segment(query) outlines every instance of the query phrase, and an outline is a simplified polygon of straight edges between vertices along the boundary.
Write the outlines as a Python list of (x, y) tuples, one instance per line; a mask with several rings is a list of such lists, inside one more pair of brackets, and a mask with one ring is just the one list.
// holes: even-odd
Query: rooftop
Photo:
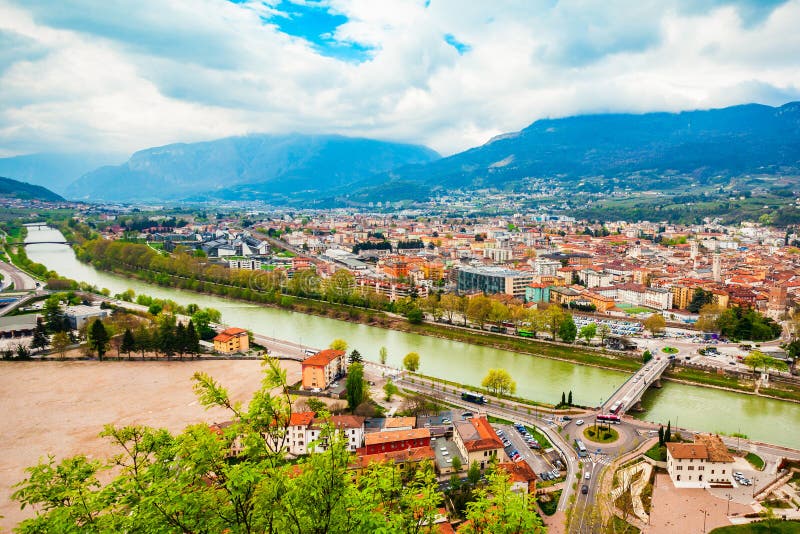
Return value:
[(469, 451), (475, 451), (495, 449), (503, 449), (503, 444), (488, 421), (485, 417), (475, 417), (464, 421), (457, 421), (454, 423), (455, 429), (458, 432), (465, 447)]
[(415, 439), (419, 439), (430, 438), (430, 430), (426, 428), (421, 429), (399, 430), (382, 431), (365, 434), (365, 446)]
[(666, 444), (669, 453), (673, 458), (678, 460), (685, 459), (697, 459), (708, 460), (708, 452), (706, 446), (702, 444), (692, 443), (677, 443), (669, 442)]
[(325, 349), (306, 359), (302, 363), (303, 366), (309, 365), (314, 366), (326, 366), (336, 359), (345, 355), (345, 351), (330, 349)]

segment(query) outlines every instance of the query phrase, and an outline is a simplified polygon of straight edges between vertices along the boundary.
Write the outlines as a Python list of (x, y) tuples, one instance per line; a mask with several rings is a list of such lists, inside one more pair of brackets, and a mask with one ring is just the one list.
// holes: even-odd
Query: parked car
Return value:
[(580, 426), (584, 424), (584, 422), (581, 418), (574, 423), (578, 426)]
[(589, 487), (587, 486), (589, 485), (584, 484), (581, 489), (581, 493), (585, 495), (588, 494)]

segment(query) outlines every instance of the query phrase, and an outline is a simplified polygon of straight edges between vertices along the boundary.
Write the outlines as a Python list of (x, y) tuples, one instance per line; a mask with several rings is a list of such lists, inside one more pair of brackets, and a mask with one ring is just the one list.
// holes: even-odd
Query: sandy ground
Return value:
[[(259, 361), (187, 361), (31, 362), (0, 362), (0, 409), (5, 427), (0, 439), (0, 531), (7, 531), (32, 512), (19, 510), (19, 504), (11, 501), (12, 485), (23, 479), (25, 467), (36, 464), (40, 458), (53, 454), (59, 459), (80, 453), (97, 458), (105, 458), (113, 452), (109, 444), (98, 436), (107, 422), (119, 425), (140, 424), (180, 431), (188, 425), (201, 422), (220, 422), (231, 418), (223, 409), (206, 410), (198, 403), (193, 391), (191, 377), (197, 371), (207, 372), (227, 388), (233, 399), (246, 401), (259, 386), (262, 375)], [(289, 384), (300, 379), (300, 363), (283, 362), (288, 371)]]
[[(709, 532), (715, 528), (732, 524), (727, 518), (726, 514), (728, 504), (726, 499), (717, 498), (705, 489), (676, 489), (667, 474), (657, 474), (652, 499), (653, 506), (651, 512), (649, 534), (673, 534), (677, 532), (691, 533), (696, 532), (703, 532), (704, 516), (703, 510), (708, 514), (705, 520), (705, 532)], [(730, 515), (743, 515), (754, 510), (749, 506), (731, 501), (730, 506)]]

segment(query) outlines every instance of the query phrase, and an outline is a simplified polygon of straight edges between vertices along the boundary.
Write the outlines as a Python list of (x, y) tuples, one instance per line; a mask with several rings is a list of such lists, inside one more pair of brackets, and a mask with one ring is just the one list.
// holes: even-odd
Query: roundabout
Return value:
[(597, 444), (604, 445), (610, 444), (616, 442), (619, 438), (619, 433), (614, 428), (603, 426), (595, 426), (587, 426), (583, 431), (583, 436), (586, 441)]

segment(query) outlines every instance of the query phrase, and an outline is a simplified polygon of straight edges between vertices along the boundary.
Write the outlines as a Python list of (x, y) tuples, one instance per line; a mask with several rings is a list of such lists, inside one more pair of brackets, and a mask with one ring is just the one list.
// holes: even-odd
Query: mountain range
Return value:
[(102, 167), (84, 175), (66, 190), (71, 198), (121, 201), (134, 199), (151, 200), (201, 200), (216, 199), (275, 200), (324, 196), (354, 183), (404, 165), (426, 163), (439, 158), (438, 154), (426, 147), (333, 135), (272, 135), (260, 134), (189, 144), (174, 144), (137, 152), (123, 165)]
[[(755, 104), (751, 104), (714, 110), (667, 113), (589, 115), (537, 121), (521, 131), (500, 136), (479, 147), (423, 165), (408, 166), (388, 172), (383, 178), (385, 184), (393, 181), (435, 185), (431, 189), (470, 189), (484, 187), (508, 187), (530, 177), (546, 177), (573, 183), (588, 178), (606, 179), (615, 178), (618, 186), (641, 190), (651, 188), (663, 190), (695, 180), (701, 182), (717, 177), (739, 176), (747, 173), (792, 175), (800, 176), (800, 102), (793, 102), (777, 108)], [(375, 187), (374, 181), (365, 187)]]
[(26, 200), (63, 201), (64, 198), (44, 187), (23, 182), (4, 177), (0, 177), (0, 197), (11, 197)]
[(708, 183), (745, 175), (779, 175), (791, 180), (800, 175), (800, 101), (777, 107), (749, 104), (720, 109), (674, 113), (602, 114), (538, 120), (522, 130), (496, 137), (483, 145), (444, 158), (423, 146), (330, 135), (275, 135), (259, 134), (195, 143), (179, 143), (135, 152), (124, 164), (93, 169), (63, 189), (67, 198), (118, 201), (149, 200), (264, 200), (275, 204), (290, 203), (333, 205), (376, 200), (423, 199), (441, 192), (487, 188), (524, 189), (529, 178), (543, 178), (598, 191), (616, 189), (649, 190), (681, 189), (691, 183)]

